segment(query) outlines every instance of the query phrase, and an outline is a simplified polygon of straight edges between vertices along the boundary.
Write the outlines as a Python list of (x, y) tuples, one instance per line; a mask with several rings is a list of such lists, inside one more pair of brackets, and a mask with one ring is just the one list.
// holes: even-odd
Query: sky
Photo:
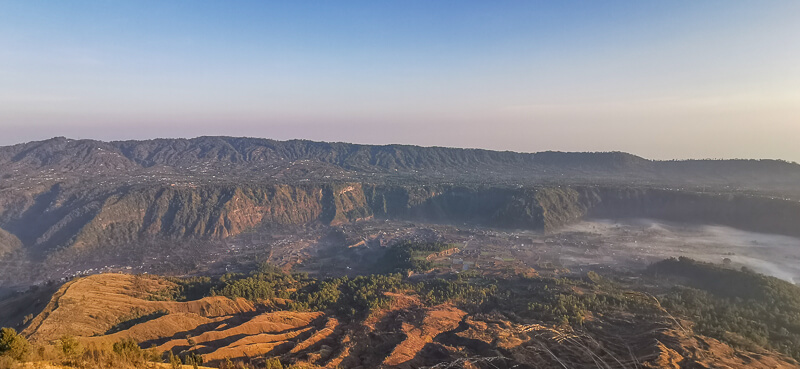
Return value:
[(675, 0), (663, 1), (449, 1), (445, 0), (363, 1), (78, 1), (0, 0), (0, 146), (57, 136), (111, 140), (222, 135), (382, 144), (395, 143), (521, 151), (623, 151), (654, 159), (713, 158), (772, 158), (800, 162), (800, 1)]

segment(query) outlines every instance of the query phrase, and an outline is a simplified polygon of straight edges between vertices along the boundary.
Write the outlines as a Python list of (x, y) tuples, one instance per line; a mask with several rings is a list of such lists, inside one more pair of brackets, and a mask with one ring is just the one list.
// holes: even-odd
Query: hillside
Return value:
[[(268, 359), (309, 368), (355, 368), (360, 367), (415, 368), (440, 364), (474, 368), (530, 368), (562, 365), (572, 368), (618, 367), (637, 368), (727, 367), (734, 368), (797, 368), (796, 361), (758, 346), (733, 348), (723, 341), (695, 333), (690, 320), (676, 320), (648, 294), (624, 289), (613, 281), (591, 274), (586, 278), (508, 277), (497, 281), (476, 275), (412, 281), (393, 275), (317, 280), (298, 275), (289, 275), (269, 270), (219, 279), (164, 279), (159, 277), (104, 274), (78, 279), (65, 284), (53, 296), (47, 308), (35, 317), (22, 332), (35, 345), (47, 345), (65, 334), (74, 335), (82, 347), (97, 347), (131, 339), (158, 352), (169, 351), (182, 357), (194, 355), (210, 366), (220, 366), (227, 360), (263, 367)], [(220, 295), (195, 299), (182, 294), (190, 289), (205, 296), (215, 291)]]
[(225, 239), (269, 225), (334, 225), (372, 218), (413, 220), (447, 224), (467, 223), (500, 228), (551, 231), (586, 217), (621, 218), (645, 217), (654, 219), (724, 225), (757, 232), (800, 236), (800, 202), (746, 195), (706, 193), (642, 188), (577, 186), (511, 188), (507, 187), (439, 185), (377, 185), (350, 182), (335, 184), (260, 184), (183, 186), (141, 185), (109, 189), (56, 186), (34, 197), (22, 196), (14, 191), (6, 192), (6, 204), (0, 204), (0, 255), (22, 252), (34, 259), (42, 260), (58, 252), (74, 254), (93, 251), (99, 248), (155, 240), (175, 241), (201, 239)]
[(768, 347), (800, 359), (800, 287), (779, 279), (758, 274), (746, 269), (741, 271), (706, 263), (701, 263), (685, 258), (666, 260), (655, 264), (648, 268), (649, 273), (662, 279), (675, 281), (681, 285), (674, 288), (664, 295), (664, 306), (681, 315), (693, 317), (697, 324), (695, 329), (704, 334), (711, 335), (743, 348)]
[(620, 152), (596, 153), (573, 153), (557, 152), (523, 153), (470, 149), (392, 145), (380, 146), (306, 141), (302, 140), (280, 141), (266, 139), (223, 137), (202, 137), (191, 139), (167, 139), (109, 142), (56, 138), (0, 148), (0, 166), (3, 170), (3, 179), (15, 179), (20, 175), (79, 177), (83, 175), (129, 175), (134, 172), (208, 180), (214, 175), (236, 174), (239, 180), (247, 178), (278, 181), (300, 180), (302, 172), (311, 180), (358, 178), (363, 179), (410, 178), (434, 181), (513, 182), (534, 180), (543, 181), (605, 181), (617, 183), (668, 183), (672, 185), (711, 186), (720, 185), (743, 189), (776, 191), (792, 187), (800, 177), (800, 165), (776, 160), (715, 160), (655, 161)]

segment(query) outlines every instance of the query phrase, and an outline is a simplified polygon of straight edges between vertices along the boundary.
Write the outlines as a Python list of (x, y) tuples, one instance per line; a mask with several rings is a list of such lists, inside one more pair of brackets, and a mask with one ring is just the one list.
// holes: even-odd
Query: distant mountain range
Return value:
[[(239, 180), (247, 179), (289, 181), (299, 180), (404, 178), (442, 182), (504, 182), (525, 184), (534, 181), (557, 182), (582, 182), (642, 183), (698, 186), (725, 186), (747, 190), (792, 191), (800, 179), (800, 164), (777, 160), (694, 160), (664, 161), (650, 160), (622, 152), (557, 152), (521, 153), (505, 151), (400, 145), (366, 145), (299, 140), (281, 141), (253, 138), (217, 137), (202, 137), (191, 139), (160, 139), (141, 141), (115, 141), (75, 140), (59, 137), (50, 140), (31, 142), (0, 148), (0, 176), (7, 179), (18, 173), (29, 174), (46, 171), (64, 173), (69, 178), (83, 175), (125, 175), (144, 170), (195, 176), (237, 175)], [(286, 168), (287, 164), (306, 165), (305, 173), (297, 173)]]

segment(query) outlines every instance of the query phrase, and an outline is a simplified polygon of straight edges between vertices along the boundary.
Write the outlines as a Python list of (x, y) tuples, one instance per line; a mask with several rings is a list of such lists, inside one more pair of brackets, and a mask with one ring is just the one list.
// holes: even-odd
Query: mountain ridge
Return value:
[[(396, 175), (414, 180), (474, 182), (496, 181), (592, 181), (667, 183), (674, 185), (728, 185), (743, 189), (776, 191), (794, 187), (800, 181), (800, 164), (776, 159), (725, 159), (726, 160), (692, 159), (692, 160), (650, 160), (636, 155), (612, 150), (612, 152), (561, 152), (562, 151), (524, 152), (405, 145), (364, 145), (339, 142), (289, 140), (287, 141), (247, 137), (206, 136), (196, 138), (113, 141), (75, 140), (62, 137), (0, 147), (0, 170), (4, 173), (0, 179), (12, 179), (14, 173), (40, 172), (49, 170), (57, 172), (84, 170), (87, 175), (125, 175), (137, 170), (190, 173), (195, 175), (236, 174), (239, 179), (276, 177), (268, 173), (286, 165), (306, 165), (318, 176), (303, 173), (284, 180), (319, 180), (329, 178), (348, 180), (355, 176), (372, 176), (375, 181)], [(248, 173), (241, 178), (243, 168)]]
[[(439, 146), (428, 146), (405, 144), (360, 144), (336, 141), (319, 141), (302, 139), (277, 140), (268, 138), (221, 136), (200, 136), (192, 138), (158, 138), (142, 140), (117, 140), (107, 141), (91, 139), (75, 139), (59, 136), (50, 139), (0, 146), (0, 153), (22, 147), (52, 145), (63, 145), (68, 143), (91, 144), (116, 148), (129, 160), (140, 163), (152, 160), (158, 150), (164, 150), (164, 144), (196, 149), (198, 145), (220, 144), (236, 151), (229, 159), (240, 160), (249, 160), (246, 154), (252, 154), (246, 145), (270, 148), (286, 148), (285, 153), (295, 155), (287, 155), (288, 159), (300, 160), (303, 154), (310, 155), (324, 150), (345, 149), (351, 154), (367, 148), (372, 155), (387, 153), (391, 150), (421, 150), (430, 153), (444, 152), (477, 154), (489, 158), (505, 157), (528, 158), (543, 164), (565, 164), (572, 160), (594, 157), (618, 162), (639, 164), (653, 163), (766, 163), (793, 166), (800, 170), (800, 163), (779, 159), (746, 159), (742, 158), (720, 159), (701, 158), (691, 159), (670, 159), (666, 160), (650, 159), (623, 151), (571, 151), (549, 150), (532, 152)], [(140, 147), (157, 145), (147, 158), (142, 158)], [(24, 150), (15, 155), (12, 161), (20, 161), (30, 150)]]

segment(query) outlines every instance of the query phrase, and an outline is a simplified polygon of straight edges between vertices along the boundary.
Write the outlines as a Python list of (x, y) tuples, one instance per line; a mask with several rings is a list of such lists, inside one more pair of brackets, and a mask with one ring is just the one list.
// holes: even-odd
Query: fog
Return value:
[(628, 267), (637, 268), (670, 257), (686, 256), (697, 260), (720, 264), (726, 258), (730, 259), (732, 267), (740, 268), (744, 266), (758, 272), (800, 284), (800, 239), (786, 236), (756, 233), (720, 226), (678, 224), (642, 219), (624, 221), (614, 220), (599, 220), (585, 221), (563, 228), (552, 235), (557, 241), (560, 249), (559, 262), (567, 267), (602, 266)]

